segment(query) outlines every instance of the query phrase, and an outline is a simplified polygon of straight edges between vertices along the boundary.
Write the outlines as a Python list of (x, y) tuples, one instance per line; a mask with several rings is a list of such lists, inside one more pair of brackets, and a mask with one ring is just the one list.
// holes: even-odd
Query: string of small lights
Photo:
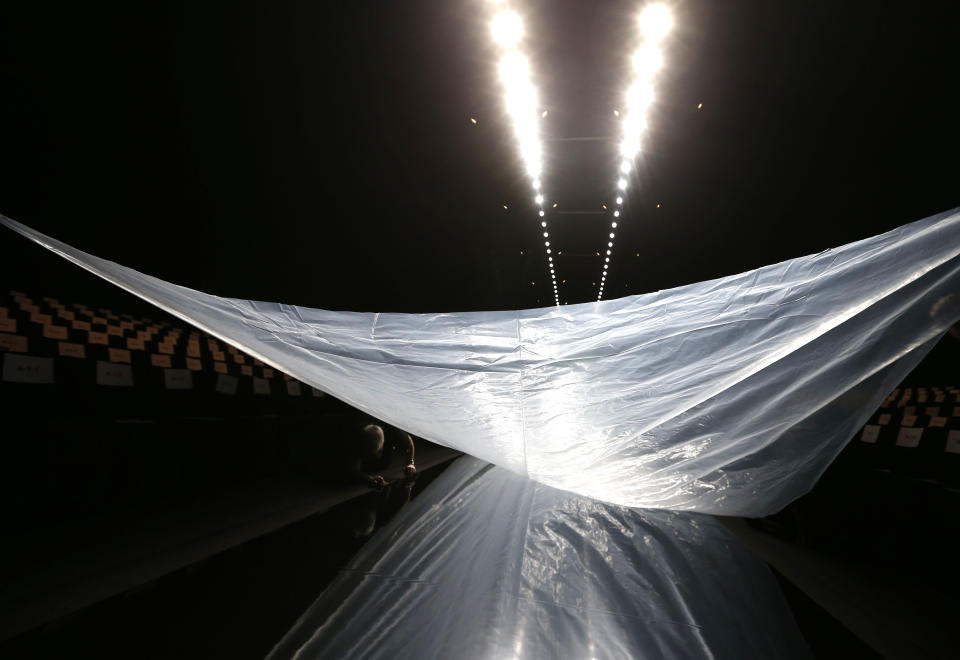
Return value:
[(523, 21), (519, 15), (508, 7), (506, 0), (491, 0), (498, 10), (490, 23), (494, 42), (502, 49), (498, 69), (500, 79), (504, 89), (507, 112), (512, 121), (514, 132), (526, 173), (530, 178), (543, 236), (545, 253), (556, 305), (560, 305), (556, 272), (553, 260), (550, 238), (544, 207), (544, 194), (541, 186), (542, 162), (542, 148), (539, 136), (539, 121), (547, 115), (547, 111), (539, 112), (537, 93), (531, 81), (529, 62), (520, 47), (524, 33)]
[(630, 58), (634, 75), (625, 95), (625, 111), (621, 113), (615, 109), (614, 114), (620, 118), (622, 126), (620, 149), (621, 160), (617, 184), (616, 206), (613, 213), (598, 293), (597, 301), (602, 300), (623, 203), (623, 195), (628, 187), (628, 178), (641, 147), (641, 139), (647, 127), (646, 113), (654, 99), (654, 78), (664, 62), (660, 45), (672, 26), (672, 16), (666, 5), (654, 4), (646, 7), (639, 16), (640, 45)]

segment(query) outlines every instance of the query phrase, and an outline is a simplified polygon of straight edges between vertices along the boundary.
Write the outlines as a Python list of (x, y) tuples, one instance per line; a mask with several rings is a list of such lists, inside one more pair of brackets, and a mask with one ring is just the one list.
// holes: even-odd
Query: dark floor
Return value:
[[(182, 658), (199, 657), (263, 658), (376, 528), (386, 523), (405, 498), (394, 486), (392, 491), (370, 492), (329, 510), (223, 552), (190, 567), (168, 575), (14, 639), (0, 647), (0, 655), (6, 658)], [(417, 495), (446, 467), (446, 463), (421, 473), (413, 486), (412, 497)]]

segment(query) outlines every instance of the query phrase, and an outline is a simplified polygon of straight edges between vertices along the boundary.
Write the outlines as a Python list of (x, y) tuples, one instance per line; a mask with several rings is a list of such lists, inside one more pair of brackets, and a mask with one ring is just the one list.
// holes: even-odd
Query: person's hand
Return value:
[(405, 468), (404, 472), (405, 476), (410, 477), (417, 475), (417, 470), (414, 464), (410, 462)]
[(377, 488), (381, 488), (385, 487), (388, 483), (381, 475), (377, 475), (369, 478), (369, 481), (371, 485)]

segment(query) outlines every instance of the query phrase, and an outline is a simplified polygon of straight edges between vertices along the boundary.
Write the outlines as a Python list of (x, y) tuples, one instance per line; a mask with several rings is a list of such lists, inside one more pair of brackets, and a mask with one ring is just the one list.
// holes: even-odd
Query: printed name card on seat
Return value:
[(65, 326), (55, 325), (51, 323), (43, 326), (43, 331), (42, 336), (51, 339), (64, 340), (68, 339), (68, 328)]
[(218, 374), (216, 385), (216, 392), (223, 394), (232, 396), (236, 394), (238, 387), (239, 379), (235, 376), (224, 374)]
[(85, 345), (81, 344), (62, 341), (58, 343), (58, 351), (60, 356), (84, 359), (86, 358)]
[(90, 330), (92, 331), (88, 331), (88, 343), (92, 345), (109, 345), (109, 339), (108, 335), (104, 332), (99, 332)]
[(880, 431), (880, 426), (876, 425), (865, 425), (861, 435), (861, 441), (866, 443), (875, 444), (878, 439)]
[(945, 452), (950, 453), (960, 454), (960, 430), (953, 430), (949, 431), (945, 447)]
[(164, 370), (164, 380), (166, 389), (171, 390), (185, 390), (192, 389), (192, 377), (191, 372), (187, 369), (180, 369), (168, 368)]
[(123, 363), (130, 364), (132, 356), (130, 350), (110, 347), (108, 350), (109, 361), (115, 363)]
[(52, 323), (53, 317), (49, 314), (35, 312), (30, 313), (30, 320), (35, 323), (43, 325), (47, 325)]
[(128, 364), (119, 364), (112, 362), (97, 360), (97, 384), (100, 385), (118, 387), (133, 387), (133, 380), (132, 367)]
[(54, 380), (54, 363), (53, 358), (41, 357), (10, 353), (6, 353), (3, 357), (3, 363), (2, 380), (8, 382), (39, 384), (52, 384)]
[(913, 448), (918, 446), (922, 437), (923, 429), (919, 428), (901, 427), (896, 442), (897, 446), (909, 448)]
[(25, 353), (28, 349), (28, 338), (23, 335), (0, 333), (0, 351), (8, 352)]

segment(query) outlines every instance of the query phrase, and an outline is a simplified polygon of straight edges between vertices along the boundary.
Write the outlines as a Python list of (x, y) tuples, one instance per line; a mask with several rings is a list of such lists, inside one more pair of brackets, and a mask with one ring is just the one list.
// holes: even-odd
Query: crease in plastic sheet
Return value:
[(740, 274), (668, 290), (601, 302), (520, 311), (419, 314), (337, 312), (213, 296), (157, 279), (83, 252), (4, 217), (2, 223), (43, 246), (310, 385), (411, 433), (526, 475), (539, 482), (609, 502), (632, 506), (751, 516), (773, 513), (809, 490), (836, 455), (886, 396), (960, 316), (960, 213), (955, 209), (855, 243)]
[(809, 652), (770, 568), (750, 554), (714, 517), (696, 513), (628, 509), (547, 487), (473, 458), (460, 458), (370, 539), (270, 653), (269, 660), (338, 658), (391, 659), (396, 658), (576, 658), (586, 660), (630, 658), (809, 658)]

